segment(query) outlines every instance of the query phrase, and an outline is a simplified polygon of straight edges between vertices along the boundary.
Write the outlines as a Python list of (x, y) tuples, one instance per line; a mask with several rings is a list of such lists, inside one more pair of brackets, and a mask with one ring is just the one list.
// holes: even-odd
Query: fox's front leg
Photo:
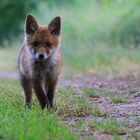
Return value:
[(31, 106), (32, 92), (32, 84), (31, 80), (24, 76), (23, 76), (21, 77), (20, 78), (21, 86), (22, 86), (25, 96), (25, 101), (26, 105), (30, 107)]
[(52, 80), (52, 78), (47, 78), (45, 87), (47, 95), (51, 109), (53, 106), (53, 102), (54, 94), (57, 82), (57, 79), (53, 80), (55, 79)]
[(45, 93), (41, 84), (41, 81), (39, 80), (33, 80), (33, 87), (36, 95), (38, 99), (42, 109), (44, 109), (47, 104), (47, 107), (49, 107), (49, 103), (48, 98)]

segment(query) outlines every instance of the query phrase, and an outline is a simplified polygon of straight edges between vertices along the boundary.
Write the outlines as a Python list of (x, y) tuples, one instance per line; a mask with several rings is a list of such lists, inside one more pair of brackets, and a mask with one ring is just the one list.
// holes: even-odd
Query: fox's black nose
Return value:
[(44, 57), (43, 53), (42, 55), (41, 53), (39, 56), (40, 59), (43, 59)]

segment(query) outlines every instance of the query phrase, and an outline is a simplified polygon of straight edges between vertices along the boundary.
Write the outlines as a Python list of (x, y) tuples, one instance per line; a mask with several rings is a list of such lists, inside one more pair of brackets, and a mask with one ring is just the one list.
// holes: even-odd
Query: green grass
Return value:
[(99, 131), (109, 134), (113, 134), (113, 135), (121, 133), (124, 131), (125, 131), (126, 127), (127, 126), (123, 125), (116, 120), (112, 119), (107, 119), (109, 120), (97, 121), (93, 121), (91, 125), (91, 126), (93, 129), (97, 129)]
[(120, 136), (116, 135), (114, 135), (113, 140), (121, 140)]
[(11, 107), (11, 109), (7, 110), (7, 108), (5, 106), (6, 111), (1, 116), (1, 123), (0, 121), (1, 128), (0, 126), (1, 132), (1, 136), (5, 139), (12, 139), (23, 140), (27, 139), (34, 140), (43, 139), (41, 140), (52, 139), (65, 139), (66, 137), (70, 140), (72, 139), (76, 139), (75, 135), (70, 133), (67, 127), (63, 125), (59, 122), (59, 120), (55, 115), (51, 114), (46, 111), (43, 112), (38, 109), (26, 110), (22, 108), (23, 109), (19, 109), (15, 110), (15, 108)]
[(137, 120), (140, 124), (140, 116)]
[(133, 94), (139, 91), (138, 89), (132, 89), (128, 90), (129, 95), (130, 94)]
[[(77, 116), (82, 117), (83, 115), (83, 117), (88, 115), (101, 116), (107, 116), (107, 111), (104, 109), (103, 109), (99, 106), (95, 104), (92, 104), (90, 101), (90, 97), (89, 99), (88, 95), (82, 95), (77, 94), (78, 89), (70, 87), (62, 87), (64, 88), (59, 88), (58, 91), (60, 93), (59, 96), (59, 100), (61, 100), (60, 105), (58, 100), (59, 107), (60, 106), (62, 107), (60, 108), (59, 109), (58, 115), (59, 114), (66, 116), (64, 117), (69, 116)], [(64, 101), (63, 98), (66, 98)], [(68, 109), (69, 107), (70, 109), (70, 110)], [(64, 92), (65, 90), (65, 94)]]
[(100, 88), (83, 88), (82, 91), (87, 95), (90, 97), (95, 98), (99, 98), (101, 96), (106, 96), (110, 94), (104, 89), (100, 89), (102, 88), (98, 89)]
[[(1, 101), (0, 108), (0, 120), (1, 118), (0, 127), (1, 131), (0, 136), (4, 139), (13, 139), (17, 140), (28, 139), (33, 140), (40, 139), (58, 139), (62, 140), (66, 138), (72, 140), (74, 140), (78, 138), (83, 139), (79, 134), (81, 132), (90, 127), (95, 129), (100, 132), (100, 131), (114, 135), (118, 134), (120, 130), (124, 130), (121, 124), (113, 120), (110, 120), (98, 122), (94, 121), (91, 126), (91, 121), (85, 121), (84, 118), (89, 115), (92, 115), (96, 117), (105, 117), (109, 114), (105, 110), (98, 105), (90, 102), (90, 97), (88, 94), (91, 89), (83, 89), (88, 93), (82, 95), (77, 94), (78, 89), (70, 87), (64, 87), (58, 88), (55, 98), (55, 107), (51, 112), (46, 109), (42, 111), (40, 107), (38, 102), (34, 96), (33, 100), (33, 104), (31, 109), (25, 108), (23, 101), (23, 97), (20, 94), (21, 90), (19, 88), (19, 82), (15, 80), (11, 80), (1, 79), (0, 84), (0, 103)], [(78, 117), (82, 117), (84, 120), (74, 121), (74, 126), (77, 130), (78, 135), (73, 132), (70, 131), (67, 125), (63, 123), (63, 119), (68, 118)]]
[(116, 97), (110, 97), (111, 101), (115, 103), (122, 103), (127, 102), (127, 99), (124, 98), (119, 96), (114, 96)]
[(19, 86), (17, 81), (9, 80), (1, 80), (0, 83), (0, 121), (0, 136), (2, 139), (6, 139), (8, 140), (12, 139), (17, 140), (26, 140), (24, 139), (33, 140), (40, 140), (38, 139), (47, 140), (52, 140), (57, 139), (62, 140), (66, 138), (70, 140), (74, 140), (76, 139), (76, 135), (71, 133), (66, 125), (62, 124), (59, 117), (52, 111), (47, 111), (47, 109), (42, 111), (38, 103), (36, 105), (36, 100), (33, 101), (35, 105), (32, 106), (32, 109), (25, 108), (23, 101), (23, 97), (20, 94)]
[[(96, 105), (91, 104), (89, 100), (88, 96), (78, 96), (75, 91), (78, 89), (70, 87), (59, 88), (57, 91), (55, 98), (55, 106), (53, 110), (49, 111), (47, 109), (43, 110), (42, 111), (37, 100), (35, 96), (33, 98), (33, 104), (31, 109), (26, 108), (24, 105), (23, 96), (21, 95), (21, 91), (18, 80), (5, 79), (1, 79), (0, 82), (0, 117), (0, 137), (4, 139), (9, 139), (22, 140), (27, 139), (32, 140), (45, 139), (43, 140), (50, 139), (48, 140), (55, 139), (62, 140), (67, 138), (69, 140), (74, 140), (78, 138), (76, 137), (82, 137), (72, 132), (71, 132), (66, 124), (64, 124), (62, 120), (67, 117), (85, 117), (89, 115), (102, 116), (103, 116), (103, 110), (102, 110)], [(80, 127), (80, 123), (79, 121), (79, 125), (78, 122), (75, 125), (76, 128)], [(82, 121), (81, 124), (82, 126)]]
[(69, 94), (67, 95), (71, 94), (71, 95), (76, 93), (77, 91), (77, 89), (73, 87), (69, 86), (64, 86), (66, 87), (59, 88), (58, 91), (59, 93), (64, 94)]
[[(1, 79), (0, 82), (0, 138), (8, 140), (12, 139), (17, 140), (22, 140), (26, 139), (32, 140), (36, 140), (40, 139), (45, 140), (62, 140), (67, 138), (69, 140), (75, 140), (80, 139), (80, 140), (93, 138), (89, 135), (83, 137), (82, 133), (87, 131), (92, 132), (92, 136), (100, 136), (100, 134), (105, 134), (109, 135), (114, 139), (119, 139), (120, 135), (130, 129), (128, 127), (124, 122), (120, 122), (115, 119), (109, 118), (109, 114), (107, 110), (95, 102), (95, 98), (90, 97), (89, 95), (81, 92), (80, 94), (76, 92), (84, 89), (75, 88), (67, 86), (58, 88), (55, 95), (54, 109), (49, 111), (46, 109), (41, 111), (38, 101), (34, 95), (33, 99), (33, 103), (30, 109), (25, 107), (18, 80), (5, 79)], [(108, 98), (107, 95), (102, 98)], [(133, 137), (129, 132), (128, 134)], [(139, 118), (137, 120), (139, 123)], [(87, 89), (85, 90), (90, 92)], [(70, 129), (69, 127), (70, 124)], [(136, 131), (131, 131), (134, 132)]]
[(58, 99), (56, 104), (57, 104), (58, 107), (57, 114), (63, 116), (63, 117), (72, 116), (80, 116), (78, 117), (82, 116), (81, 117), (83, 116), (84, 117), (88, 115), (93, 114), (95, 110), (93, 106), (88, 100), (86, 96), (83, 97), (83, 96), (80, 97), (72, 95), (63, 95), (59, 94), (58, 96), (60, 97), (56, 99)]
[[(64, 118), (79, 117), (83, 117), (83, 118), (89, 115), (93, 115), (98, 117), (107, 115), (106, 114), (106, 112), (97, 105), (90, 102), (89, 97), (85, 95), (80, 96), (74, 91), (78, 90), (78, 89), (70, 87), (58, 88), (57, 91), (55, 98), (55, 105), (53, 110), (49, 111), (47, 109), (43, 110), (42, 111), (37, 100), (35, 96), (33, 97), (33, 101), (32, 108), (30, 109), (25, 107), (24, 103), (22, 94), (21, 96), (21, 91), (19, 83), (17, 80), (5, 79), (1, 79), (0, 82), (0, 121), (0, 137), (4, 139), (24, 140), (25, 139), (33, 140), (44, 139), (44, 140), (49, 139), (49, 140), (54, 139), (62, 140), (67, 138), (69, 140), (74, 140), (78, 138), (83, 139), (79, 134), (70, 131), (68, 127), (69, 126), (62, 122), (66, 119)], [(83, 119), (83, 122), (81, 119), (81, 124), (77, 122), (75, 122), (75, 128), (79, 129), (80, 132), (85, 129), (88, 125), (88, 121), (86, 126)], [(80, 130), (80, 124), (82, 128)]]

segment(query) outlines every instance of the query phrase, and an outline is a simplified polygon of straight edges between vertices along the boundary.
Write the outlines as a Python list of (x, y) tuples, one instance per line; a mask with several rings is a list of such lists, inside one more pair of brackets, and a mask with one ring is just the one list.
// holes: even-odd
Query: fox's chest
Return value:
[(51, 76), (51, 77), (55, 75), (55, 72), (53, 64), (49, 63), (51, 64), (43, 63), (38, 63), (34, 64), (32, 73), (33, 75), (32, 74), (33, 78), (35, 78), (39, 80), (44, 80), (47, 76)]
[(44, 78), (47, 68), (47, 65), (44, 63), (39, 63), (37, 62), (33, 64), (32, 74), (33, 78), (42, 79)]

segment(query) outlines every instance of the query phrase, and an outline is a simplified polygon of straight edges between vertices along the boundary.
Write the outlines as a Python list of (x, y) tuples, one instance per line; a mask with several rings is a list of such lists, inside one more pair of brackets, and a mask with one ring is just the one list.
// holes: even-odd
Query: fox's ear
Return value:
[(55, 35), (59, 35), (60, 34), (61, 26), (61, 18), (60, 17), (56, 17), (49, 23), (48, 28), (48, 29), (51, 33), (51, 34)]
[(25, 22), (25, 32), (28, 34), (32, 34), (38, 29), (38, 25), (35, 19), (32, 15), (28, 14), (30, 15), (27, 15)]

